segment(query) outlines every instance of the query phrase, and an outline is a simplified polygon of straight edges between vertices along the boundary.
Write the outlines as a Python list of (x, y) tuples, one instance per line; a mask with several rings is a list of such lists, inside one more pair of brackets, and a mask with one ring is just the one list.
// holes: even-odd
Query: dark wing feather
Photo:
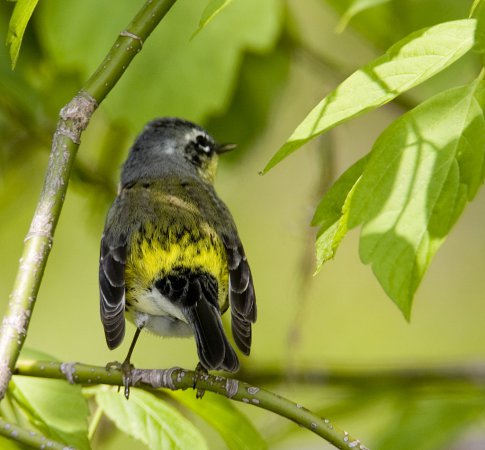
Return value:
[(244, 354), (249, 355), (250, 351), (252, 335), (251, 330), (251, 324), (255, 322), (257, 317), (257, 311), (255, 294), (251, 271), (244, 252), (242, 245), (238, 239), (232, 244), (227, 237), (223, 240), (225, 245), (229, 271), (229, 298), (231, 306), (231, 326), (234, 339), (237, 346)]
[(125, 304), (125, 284), (124, 273), (126, 262), (126, 243), (110, 244), (107, 237), (104, 234), (101, 241), (101, 246), (99, 270), (100, 302), (100, 312), (101, 318), (104, 328), (107, 345), (111, 349), (118, 347), (123, 340), (125, 332), (125, 320), (124, 316)]

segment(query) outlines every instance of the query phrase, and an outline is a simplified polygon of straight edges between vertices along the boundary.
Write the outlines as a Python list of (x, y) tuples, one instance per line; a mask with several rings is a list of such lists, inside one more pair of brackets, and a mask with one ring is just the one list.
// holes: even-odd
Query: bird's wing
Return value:
[(251, 328), (251, 324), (256, 321), (257, 314), (256, 299), (251, 271), (242, 245), (236, 231), (236, 235), (223, 235), (223, 241), (225, 248), (228, 262), (229, 276), (229, 297), (231, 308), (231, 327), (235, 343), (244, 354), (249, 355), (250, 351), (252, 335)]
[(125, 276), (124, 276), (127, 254), (127, 249), (126, 238), (119, 236), (115, 238), (108, 228), (102, 236), (101, 243), (99, 270), (100, 304), (100, 312), (101, 318), (104, 328), (107, 345), (111, 350), (119, 346), (123, 340), (125, 332), (125, 320), (124, 316), (125, 304)]

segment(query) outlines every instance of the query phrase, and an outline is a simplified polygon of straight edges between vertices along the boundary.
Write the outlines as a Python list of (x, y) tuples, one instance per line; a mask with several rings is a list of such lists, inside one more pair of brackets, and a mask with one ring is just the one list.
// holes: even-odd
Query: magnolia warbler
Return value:
[(207, 370), (238, 371), (239, 360), (225, 333), (220, 316), (231, 306), (231, 326), (234, 342), (243, 354), (249, 355), (251, 344), (251, 326), (256, 320), (256, 301), (251, 272), (233, 218), (213, 187), (218, 155), (234, 147), (219, 144), (200, 126), (179, 118), (160, 118), (148, 123), (133, 145), (123, 166), (118, 194), (108, 213), (101, 243), (99, 274), (100, 296), (100, 312), (108, 348), (113, 349), (120, 345), (125, 335), (125, 316), (138, 327), (125, 362), (130, 366), (130, 358), (140, 331), (144, 329), (161, 336), (194, 336), (201, 368)]

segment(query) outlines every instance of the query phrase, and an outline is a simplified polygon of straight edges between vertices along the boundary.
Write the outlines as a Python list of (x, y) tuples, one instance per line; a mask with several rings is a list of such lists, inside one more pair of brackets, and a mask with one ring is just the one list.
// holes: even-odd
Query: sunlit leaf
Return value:
[(198, 28), (197, 29), (192, 36), (192, 38), (196, 36), (211, 20), (225, 8), (228, 4), (232, 2), (232, 0), (210, 0), (206, 7), (202, 13)]
[(392, 0), (353, 0), (348, 7), (342, 16), (337, 27), (337, 31), (341, 32), (345, 29), (352, 18), (359, 13), (365, 10), (379, 5), (385, 3), (387, 3)]
[(123, 395), (112, 389), (98, 389), (96, 393), (96, 401), (103, 411), (116, 425), (120, 430), (144, 443), (153, 450), (184, 449), (208, 449), (207, 445), (203, 437), (197, 429), (175, 409), (165, 401), (160, 399), (149, 393), (133, 387), (130, 391), (130, 397), (128, 402)]
[(364, 169), (368, 158), (364, 157), (351, 166), (332, 186), (324, 196), (321, 201), (316, 210), (311, 225), (320, 227), (316, 241), (316, 256), (317, 262), (316, 273), (318, 273), (324, 263), (333, 257), (340, 243), (347, 231), (347, 223), (350, 204), (355, 187)]
[(240, 449), (266, 449), (268, 446), (260, 434), (242, 412), (241, 412), (232, 404), (230, 400), (210, 392), (206, 392), (202, 401), (196, 398), (192, 391), (177, 391), (168, 393), (182, 404), (193, 411), (201, 417), (220, 433), (229, 449), (239, 450)]
[(10, 20), (6, 43), (9, 48), (12, 69), (15, 68), (19, 53), (24, 33), (28, 23), (39, 0), (17, 0)]
[(372, 110), (390, 101), (400, 94), (421, 83), (448, 66), (468, 51), (473, 46), (476, 23), (475, 19), (466, 19), (441, 24), (413, 33), (394, 45), (383, 55), (350, 76), (316, 106), (296, 129), (284, 145), (278, 151), (264, 168), (265, 173), (308, 141), (339, 124), (368, 111)]
[(360, 254), (363, 262), (370, 265), (384, 289), (409, 319), (413, 296), (432, 258), (461, 213), (467, 201), (472, 199), (483, 181), (484, 173), (485, 138), (485, 121), (482, 108), (485, 100), (485, 83), (481, 82), (446, 91), (430, 99), (404, 115), (387, 128), (376, 141), (365, 169), (352, 198), (348, 227), (363, 224), (360, 242)]

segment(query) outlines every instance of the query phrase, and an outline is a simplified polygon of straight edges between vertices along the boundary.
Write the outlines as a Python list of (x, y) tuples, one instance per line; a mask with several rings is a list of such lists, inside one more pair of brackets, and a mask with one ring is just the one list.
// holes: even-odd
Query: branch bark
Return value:
[[(300, 405), (269, 391), (239, 380), (218, 376), (197, 374), (193, 371), (175, 367), (168, 369), (133, 369), (131, 385), (149, 390), (161, 388), (175, 390), (195, 389), (205, 391), (210, 391), (234, 400), (255, 406), (275, 413), (290, 420), (320, 436), (338, 448), (353, 448), (359, 450), (368, 450), (366, 446), (331, 422), (327, 419), (320, 418), (309, 410)], [(63, 363), (47, 361), (34, 361), (22, 360), (17, 363), (15, 374), (19, 375), (59, 379), (66, 379), (71, 383), (89, 385), (104, 384), (118, 386), (124, 386), (123, 375), (120, 370), (77, 363)]]
[(61, 110), (58, 125), (53, 137), (51, 153), (42, 191), (25, 242), (17, 274), (4, 318), (0, 330), (0, 401), (4, 397), (14, 368), (25, 339), (46, 264), (53, 242), (54, 233), (63, 204), (74, 159), (80, 143), (80, 137), (97, 107), (115, 85), (135, 56), (141, 50), (143, 43), (176, 1), (174, 0), (148, 0), (125, 30), (119, 35), (111, 49), (96, 71), (77, 95)]

